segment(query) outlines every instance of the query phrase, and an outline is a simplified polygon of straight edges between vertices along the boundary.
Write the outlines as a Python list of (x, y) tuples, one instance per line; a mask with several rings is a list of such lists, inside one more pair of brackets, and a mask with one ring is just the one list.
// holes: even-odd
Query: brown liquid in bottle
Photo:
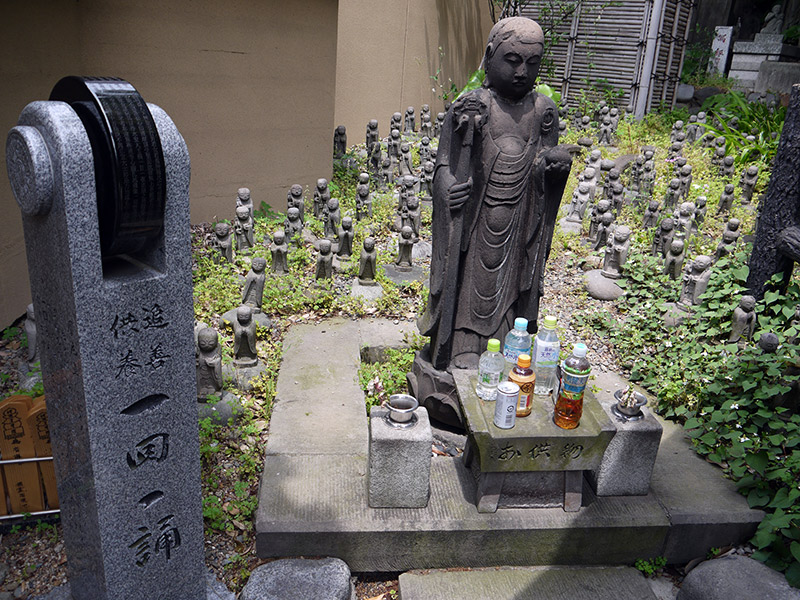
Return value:
[(535, 380), (535, 375), (533, 371), (530, 367), (531, 361), (530, 355), (526, 354), (521, 354), (518, 358), (517, 364), (509, 373), (508, 380), (517, 384), (520, 388), (519, 400), (517, 406), (516, 417), (525, 417), (531, 414)]

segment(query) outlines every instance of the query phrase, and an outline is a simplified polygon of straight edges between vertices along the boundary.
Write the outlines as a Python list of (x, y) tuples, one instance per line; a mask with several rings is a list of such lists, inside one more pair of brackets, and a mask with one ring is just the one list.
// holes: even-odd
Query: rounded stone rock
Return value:
[(600, 300), (615, 300), (625, 293), (624, 291), (613, 279), (603, 276), (600, 270), (593, 270), (586, 273), (585, 278), (585, 287), (589, 295), (593, 298)]
[(34, 126), (18, 126), (11, 129), (6, 142), (6, 161), (11, 187), (16, 200), (23, 214), (30, 216), (45, 215), (51, 210), (54, 192), (54, 175), (50, 155), (45, 141), (41, 134)]
[(791, 587), (786, 581), (784, 575), (751, 558), (742, 556), (732, 556), (703, 562), (686, 575), (676, 600), (730, 600), (736, 598), (761, 598), (773, 600), (800, 600), (800, 590)]
[(325, 558), (320, 560), (304, 559), (282, 559), (257, 567), (252, 573), (240, 596), (240, 600), (336, 600), (353, 600), (355, 596), (350, 570), (345, 562), (336, 558)]

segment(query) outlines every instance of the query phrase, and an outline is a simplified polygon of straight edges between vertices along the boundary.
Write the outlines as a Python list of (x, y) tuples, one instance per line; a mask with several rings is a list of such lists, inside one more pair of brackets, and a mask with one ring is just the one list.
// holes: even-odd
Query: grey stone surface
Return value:
[[(613, 414), (611, 408), (616, 403), (613, 392), (629, 384), (617, 376), (600, 372), (593, 383), (610, 392), (595, 395), (618, 430), (606, 449), (599, 468), (588, 473), (588, 479), (594, 485), (597, 496), (612, 496), (645, 495), (649, 492), (651, 475), (658, 451), (663, 429), (660, 422), (653, 416), (651, 409), (643, 408), (644, 418), (637, 421), (624, 421)], [(652, 397), (648, 397), (651, 408), (655, 401)]]
[(383, 265), (385, 276), (396, 285), (400, 286), (417, 281), (425, 281), (428, 277), (428, 272), (426, 268), (418, 265), (414, 265), (407, 270), (396, 265), (392, 264)]
[(278, 560), (258, 567), (254, 570), (238, 598), (244, 600), (355, 600), (355, 591), (351, 581), (350, 569), (343, 561), (336, 558), (324, 558), (319, 560), (299, 559), (288, 559)]
[[(207, 572), (205, 577), (206, 581), (206, 587), (205, 600), (236, 600), (236, 595), (228, 590), (228, 588), (211, 573)], [(32, 597), (31, 600), (74, 600), (71, 594), (70, 584), (68, 583), (52, 589), (51, 591), (43, 595)]]
[(55, 175), (50, 192), (34, 192), (47, 195), (49, 208), (34, 217), (27, 208), (23, 215), (30, 280), (40, 334), (43, 374), (48, 396), (48, 414), (57, 471), (69, 580), (83, 597), (122, 600), (147, 597), (195, 600), (203, 591), (203, 528), (201, 507), (199, 450), (194, 378), (189, 203), (189, 158), (185, 142), (164, 110), (148, 104), (158, 130), (166, 168), (166, 203), (163, 237), (137, 254), (137, 264), (120, 259), (102, 264), (92, 152), (83, 125), (67, 103), (35, 102), (24, 108), (17, 129), (36, 130), (48, 159), (26, 174), (16, 174), (11, 180), (37, 176), (36, 169), (49, 168)]
[(383, 296), (383, 288), (379, 283), (375, 282), (375, 285), (364, 285), (360, 283), (358, 279), (353, 279), (351, 286), (351, 295), (362, 298), (368, 302), (375, 302)]
[(782, 573), (773, 570), (764, 564), (751, 558), (742, 556), (729, 556), (704, 562), (688, 573), (684, 580), (677, 598), (679, 600), (722, 600), (760, 598), (772, 600), (800, 600), (800, 590), (790, 587)]
[(765, 61), (759, 66), (757, 79), (755, 84), (754, 91), (759, 92), (764, 92), (771, 91), (778, 92), (789, 95), (791, 92), (792, 85), (800, 80), (800, 65), (796, 62), (785, 62)]
[(580, 600), (657, 600), (645, 579), (639, 572), (631, 567), (598, 567), (590, 568), (552, 567), (501, 567), (494, 569), (477, 569), (465, 571), (412, 571), (399, 575), (399, 586), (402, 600), (460, 599), (471, 600), (502, 600), (506, 599), (543, 600), (563, 599)]
[(584, 284), (588, 294), (594, 298), (600, 300), (615, 300), (624, 294), (624, 290), (612, 279), (602, 275), (602, 270), (596, 270), (588, 271), (584, 277)]
[(581, 233), (582, 223), (574, 221), (569, 221), (566, 217), (559, 220), (559, 226), (563, 232), (567, 234), (578, 235)]
[(430, 493), (430, 479), (431, 447), (433, 439), (430, 423), (426, 408), (420, 407), (414, 411), (417, 421), (413, 427), (403, 428), (394, 427), (386, 421), (389, 409), (381, 407), (373, 407), (370, 413), (370, 435), (368, 473), (368, 505), (373, 508), (421, 508), (427, 505)]

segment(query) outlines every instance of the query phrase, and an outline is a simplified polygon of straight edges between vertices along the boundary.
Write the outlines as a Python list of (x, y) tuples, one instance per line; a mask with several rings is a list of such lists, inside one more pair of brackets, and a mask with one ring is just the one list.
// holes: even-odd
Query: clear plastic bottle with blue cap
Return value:
[(514, 322), (514, 327), (506, 336), (503, 350), (503, 354), (506, 365), (504, 373), (509, 373), (517, 363), (518, 359), (521, 354), (530, 354), (532, 342), (532, 336), (527, 332), (528, 320), (522, 317), (517, 317)]

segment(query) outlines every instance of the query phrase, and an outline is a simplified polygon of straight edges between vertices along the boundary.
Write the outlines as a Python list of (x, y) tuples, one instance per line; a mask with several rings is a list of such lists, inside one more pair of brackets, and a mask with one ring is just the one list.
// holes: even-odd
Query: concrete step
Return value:
[[(261, 557), (328, 556), (342, 558), (355, 572), (390, 571), (430, 568), (547, 565), (632, 565), (637, 559), (664, 556), (671, 563), (683, 563), (707, 553), (710, 548), (743, 542), (752, 536), (763, 514), (750, 508), (731, 482), (723, 478), (720, 470), (696, 456), (679, 426), (662, 420), (664, 430), (647, 496), (595, 498), (588, 488), (584, 493), (586, 506), (571, 514), (559, 508), (525, 509), (501, 509), (494, 513), (478, 513), (475, 504), (475, 482), (459, 458), (433, 457), (431, 468), (431, 497), (426, 509), (369, 509), (366, 476), (368, 445), (368, 427), (363, 395), (355, 380), (362, 345), (397, 345), (403, 333), (389, 321), (346, 321), (341, 319), (293, 327), (286, 336), (255, 521), (257, 554)], [(624, 383), (620, 378), (606, 373), (593, 382), (600, 394), (610, 394)]]
[(413, 571), (401, 574), (399, 578), (400, 600), (630, 600), (656, 600), (657, 596), (652, 591), (647, 581), (637, 570), (630, 567), (596, 567), (592, 568), (562, 567), (497, 567), (499, 568), (451, 571)]

